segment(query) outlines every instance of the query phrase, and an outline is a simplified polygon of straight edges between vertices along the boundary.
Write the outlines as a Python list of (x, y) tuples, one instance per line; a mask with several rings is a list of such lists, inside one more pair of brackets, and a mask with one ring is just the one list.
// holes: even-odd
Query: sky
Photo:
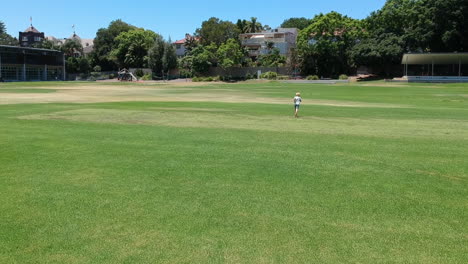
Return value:
[(33, 25), (47, 36), (53, 36), (57, 38), (66, 38), (73, 34), (72, 26), (75, 25), (76, 34), (83, 38), (94, 38), (98, 29), (107, 27), (111, 21), (119, 19), (138, 27), (152, 30), (162, 35), (166, 40), (170, 37), (173, 41), (184, 38), (185, 33), (192, 33), (201, 26), (202, 22), (214, 16), (224, 20), (235, 22), (239, 19), (250, 19), (250, 17), (257, 17), (258, 21), (273, 28), (278, 27), (285, 19), (293, 17), (302, 17), (311, 18), (317, 14), (335, 11), (351, 17), (361, 19), (366, 17), (373, 11), (380, 9), (384, 4), (386, 0), (288, 0), (265, 0), (261, 1), (243, 0), (220, 1), (210, 0), (175, 0), (171, 1), (151, 0), (124, 1), (120, 0), (93, 0), (70, 1), (64, 0), (50, 0), (44, 1), (30, 0), (12, 1), (2, 0), (0, 7), (0, 21), (4, 22), (10, 35), (18, 37), (18, 31), (24, 31), (30, 24), (30, 17), (32, 17)]

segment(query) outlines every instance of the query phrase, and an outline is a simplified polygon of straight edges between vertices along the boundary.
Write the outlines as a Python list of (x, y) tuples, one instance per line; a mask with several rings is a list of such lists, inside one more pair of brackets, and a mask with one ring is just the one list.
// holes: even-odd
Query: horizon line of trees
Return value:
[[(268, 52), (254, 60), (248, 57), (247, 50), (240, 45), (239, 34), (258, 32), (271, 29), (268, 25), (263, 25), (254, 16), (250, 20), (238, 19), (236, 23), (212, 17), (202, 23), (192, 36), (188, 37), (185, 42), (187, 52), (185, 57), (177, 59), (172, 41), (150, 30), (136, 27), (119, 19), (111, 22), (107, 28), (102, 28), (97, 31), (93, 51), (89, 55), (79, 58), (74, 58), (75, 51), (82, 51), (81, 43), (70, 39), (60, 46), (48, 40), (44, 40), (39, 46), (46, 48), (63, 50), (67, 57), (67, 67), (70, 72), (88, 72), (97, 66), (101, 69), (107, 71), (123, 68), (151, 68), (154, 74), (160, 76), (178, 67), (187, 76), (202, 75), (212, 66), (218, 66), (223, 68), (253, 66), (287, 66), (300, 69), (302, 75), (314, 74), (325, 77), (329, 77), (352, 73), (359, 66), (366, 66), (373, 69), (378, 74), (386, 76), (392, 75), (392, 69), (400, 63), (403, 52), (468, 52), (468, 0), (387, 0), (382, 8), (373, 12), (366, 19), (354, 19), (333, 11), (326, 14), (321, 13), (311, 18), (297, 17), (287, 19), (279, 26), (298, 28), (297, 46), (288, 58), (281, 56), (272, 43), (265, 43)], [(0, 21), (0, 44), (12, 45), (18, 41), (7, 33), (4, 23)]]

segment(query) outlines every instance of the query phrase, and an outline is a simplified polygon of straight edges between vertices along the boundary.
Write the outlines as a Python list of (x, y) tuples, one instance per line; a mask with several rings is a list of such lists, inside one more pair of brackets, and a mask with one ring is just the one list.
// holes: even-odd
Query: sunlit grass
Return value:
[[(440, 85), (404, 84), (392, 85), (376, 82), (371, 84), (321, 85), (266, 83), (213, 84), (174, 90), (174, 94), (189, 99), (196, 93), (215, 95), (204, 102), (137, 102), (25, 104), (0, 105), (0, 263), (330, 263), (465, 263), (467, 254), (468, 235), (468, 84)], [(294, 119), (290, 99), (299, 90), (304, 98), (299, 119)], [(258, 102), (217, 102), (215, 98), (233, 94), (242, 94)], [(38, 89), (47, 83), (16, 83), (0, 89)], [(77, 83), (50, 83), (54, 90), (71, 87)], [(146, 96), (160, 96), (157, 89)], [(171, 93), (169, 86), (163, 93)]]

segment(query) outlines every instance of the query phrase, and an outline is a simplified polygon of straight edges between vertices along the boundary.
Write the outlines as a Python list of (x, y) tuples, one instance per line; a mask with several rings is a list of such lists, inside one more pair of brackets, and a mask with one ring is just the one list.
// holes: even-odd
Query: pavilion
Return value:
[(403, 55), (402, 62), (404, 66), (404, 76), (403, 78), (408, 80), (408, 82), (468, 82), (468, 53), (408, 53)]

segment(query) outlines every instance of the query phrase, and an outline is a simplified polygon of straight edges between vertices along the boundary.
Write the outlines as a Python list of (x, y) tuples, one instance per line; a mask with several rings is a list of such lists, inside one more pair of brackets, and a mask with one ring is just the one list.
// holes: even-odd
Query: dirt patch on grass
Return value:
[[(39, 94), (37, 93), (2, 93), (0, 100), (0, 104), (48, 103), (88, 103), (111, 102), (140, 101), (167, 102), (214, 102), (237, 103), (254, 103), (277, 104), (291, 104), (291, 98), (272, 98), (260, 96), (253, 91), (242, 89), (237, 90), (231, 87), (224, 89), (217, 84), (215, 89), (211, 88), (206, 89), (198, 87), (193, 87), (191, 82), (188, 87), (186, 83), (170, 83), (172, 84), (154, 86), (148, 85), (139, 85), (85, 84), (73, 85), (62, 87), (55, 87), (56, 92)], [(408, 106), (388, 104), (330, 100), (305, 100), (303, 104), (343, 107), (395, 108), (408, 107)], [(196, 83), (198, 86), (203, 84)]]
[(341, 134), (395, 138), (402, 137), (442, 137), (446, 139), (455, 139), (468, 138), (468, 122), (462, 122), (439, 120), (399, 120), (377, 119), (337, 118), (328, 118), (308, 117), (296, 119), (292, 117), (278, 116), (257, 116), (242, 114), (235, 112), (196, 112), (191, 110), (179, 111), (148, 111), (105, 109), (80, 109), (43, 114), (30, 115), (19, 117), (20, 119), (37, 120), (64, 120), (82, 122), (123, 124), (157, 125), (175, 127), (212, 128), (258, 130), (282, 132), (299, 132), (325, 134)]

